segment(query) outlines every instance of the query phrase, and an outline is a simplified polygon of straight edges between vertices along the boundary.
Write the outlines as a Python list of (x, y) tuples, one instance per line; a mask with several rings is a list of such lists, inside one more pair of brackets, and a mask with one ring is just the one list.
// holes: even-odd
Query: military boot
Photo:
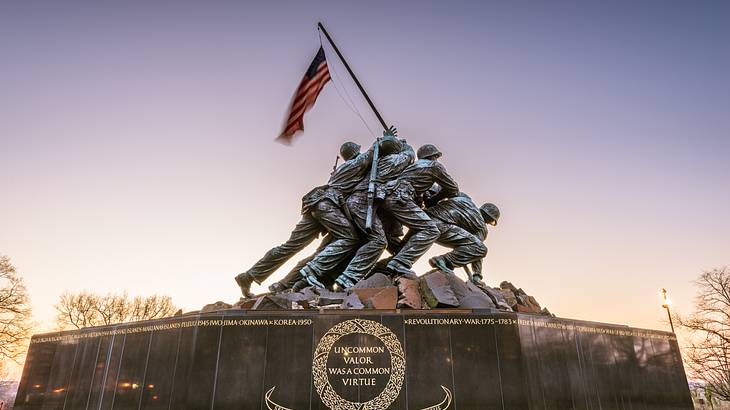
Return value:
[(279, 282), (275, 282), (268, 287), (269, 291), (273, 292), (274, 293), (279, 293), (284, 291), (288, 288), (281, 283)]
[(472, 275), (471, 275), (470, 279), (472, 283), (478, 286), (484, 287), (486, 285), (483, 281), (481, 274), (474, 274)]
[(398, 275), (406, 275), (413, 274), (413, 271), (408, 267), (402, 263), (394, 259), (392, 259), (386, 266), (389, 271), (394, 273)]
[(236, 276), (235, 280), (238, 285), (239, 286), (243, 296), (246, 298), (252, 298), (255, 296), (251, 293), (250, 288), (254, 281), (253, 277), (247, 272), (243, 272)]
[(302, 279), (300, 280), (299, 280), (293, 285), (292, 290), (294, 292), (299, 292), (308, 287), (309, 287), (309, 285), (307, 281), (303, 279)]
[(311, 285), (317, 288), (323, 289), (326, 288), (324, 284), (322, 284), (316, 274), (309, 267), (305, 265), (304, 267), (300, 269), (300, 273), (303, 278)]
[(354, 287), (356, 283), (349, 277), (345, 275), (341, 275), (334, 281), (338, 284), (344, 289), (348, 289)]
[(429, 259), (429, 263), (432, 267), (451, 274), (454, 274), (453, 267), (443, 256), (436, 256)]

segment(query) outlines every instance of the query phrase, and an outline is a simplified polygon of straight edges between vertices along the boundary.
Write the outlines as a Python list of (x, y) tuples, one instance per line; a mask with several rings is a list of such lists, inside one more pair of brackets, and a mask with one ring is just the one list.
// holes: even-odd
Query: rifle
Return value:
[[(357, 78), (338, 48), (321, 22), (319, 22), (318, 27), (325, 36), (340, 59), (370, 107), (373, 111), (385, 131), (390, 132), (388, 127), (372, 101)], [(368, 187), (368, 206), (365, 230), (369, 233), (372, 227), (373, 208), (373, 204), (375, 193), (375, 179), (377, 175), (378, 152), (379, 138), (375, 143), (370, 180)]]
[(373, 153), (373, 160), (372, 160), (370, 176), (368, 187), (367, 198), (367, 203), (368, 207), (366, 216), (365, 229), (367, 233), (370, 233), (372, 228), (373, 208), (374, 199), (375, 195), (375, 180), (377, 177), (377, 171), (379, 155), (379, 146), (380, 138), (377, 138), (374, 144)]
[(336, 159), (332, 169), (331, 176), (336, 172), (339, 159), (339, 156), (336, 156)]

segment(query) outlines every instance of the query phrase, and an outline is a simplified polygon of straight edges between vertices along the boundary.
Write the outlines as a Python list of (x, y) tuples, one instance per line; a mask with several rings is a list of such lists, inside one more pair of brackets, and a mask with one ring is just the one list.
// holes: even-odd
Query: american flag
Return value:
[(304, 131), (303, 116), (314, 104), (324, 85), (330, 80), (330, 76), (323, 48), (321, 46), (318, 52), (305, 74), (292, 100), (283, 131), (276, 140), (288, 144), (290, 144), (295, 134), (299, 131)]

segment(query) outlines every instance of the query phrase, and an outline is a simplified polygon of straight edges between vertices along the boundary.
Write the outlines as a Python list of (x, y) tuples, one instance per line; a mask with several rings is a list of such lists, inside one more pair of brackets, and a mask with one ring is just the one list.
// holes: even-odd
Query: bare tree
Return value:
[(87, 292), (81, 292), (77, 294), (73, 294), (66, 292), (60, 296), (59, 303), (54, 306), (57, 311), (57, 323), (62, 330), (69, 327), (81, 328), (94, 325), (99, 324), (99, 320), (100, 314), (97, 308), (99, 304), (99, 297)]
[(130, 312), (128, 321), (136, 321), (159, 318), (170, 316), (174, 314), (178, 309), (173, 305), (170, 296), (165, 296), (153, 295), (145, 298), (135, 297), (132, 304), (132, 308)]
[(130, 298), (126, 292), (120, 295), (112, 294), (101, 296), (85, 292), (73, 294), (67, 292), (61, 295), (59, 303), (55, 305), (57, 312), (56, 324), (61, 329), (78, 328), (153, 319), (172, 316), (177, 310), (169, 296), (154, 295), (146, 297), (138, 297)]
[(98, 313), (100, 314), (100, 322), (97, 324), (106, 325), (129, 321), (129, 317), (131, 308), (129, 298), (126, 292), (120, 295), (108, 294), (103, 297), (98, 297), (96, 308)]
[(0, 255), (0, 361), (8, 359), (18, 362), (26, 350), (26, 342), (29, 337), (32, 326), (31, 321), (31, 312), (30, 303), (26, 288), (21, 277), (16, 272), (15, 268), (7, 256)]
[(694, 282), (698, 289), (695, 305), (695, 311), (689, 316), (675, 315), (676, 320), (680, 328), (688, 331), (689, 341), (683, 350), (685, 361), (691, 372), (697, 377), (705, 381), (713, 393), (724, 400), (730, 400), (730, 270), (727, 266), (703, 272), (698, 279)]

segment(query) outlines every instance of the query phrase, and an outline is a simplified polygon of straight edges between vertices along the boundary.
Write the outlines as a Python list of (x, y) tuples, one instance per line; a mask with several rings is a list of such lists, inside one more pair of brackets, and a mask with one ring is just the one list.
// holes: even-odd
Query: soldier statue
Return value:
[[(346, 268), (336, 279), (336, 283), (345, 288), (349, 288), (353, 286), (370, 272), (384, 251), (388, 242), (385, 228), (376, 210), (371, 209), (371, 226), (366, 228), (366, 222), (368, 210), (368, 187), (370, 183), (370, 178), (364, 178), (356, 187), (346, 202), (346, 207), (354, 223), (365, 236), (365, 242), (357, 251), (355, 255)], [(376, 198), (382, 198), (385, 194), (383, 187), (398, 177), (413, 161), (415, 157), (415, 153), (405, 140), (396, 138), (392, 131), (385, 134), (380, 143), (380, 155), (375, 170)], [(389, 233), (394, 229), (389, 226)]]
[[(291, 288), (298, 290), (309, 285), (324, 289), (327, 282), (349, 289), (369, 274), (376, 264), (395, 275), (410, 274), (412, 265), (435, 243), (451, 248), (451, 252), (431, 258), (428, 263), (450, 273), (457, 267), (465, 267), (473, 283), (482, 283), (482, 260), (488, 252), (484, 242), (487, 235), (486, 224), (495, 225), (500, 215), (497, 206), (488, 203), (478, 208), (466, 194), (460, 193), (457, 184), (438, 160), (442, 154), (434, 145), (425, 144), (415, 152), (405, 139), (398, 139), (396, 129), (392, 127), (366, 153), (360, 153), (360, 145), (348, 141), (340, 147), (340, 156), (345, 162), (334, 169), (326, 185), (315, 188), (302, 198), (302, 218), (285, 243), (270, 250), (253, 267), (235, 277), (244, 297), (253, 297), (249, 287), (255, 282), (260, 284), (277, 269), (321, 234), (326, 234), (316, 252), (298, 263), (285, 278), (269, 287), (271, 291), (278, 292)], [(378, 262), (386, 247), (393, 256)], [(403, 226), (408, 227), (408, 234), (403, 238)], [(473, 274), (467, 269), (471, 263)]]
[(319, 279), (322, 273), (333, 268), (356, 249), (360, 241), (355, 227), (342, 211), (342, 204), (347, 196), (364, 177), (371, 164), (373, 152), (360, 153), (360, 145), (353, 142), (345, 142), (340, 149), (340, 155), (344, 162), (334, 170), (327, 185), (317, 187), (305, 195), (302, 200), (302, 218), (291, 233), (290, 237), (285, 243), (270, 250), (247, 271), (237, 275), (235, 279), (244, 297), (253, 297), (250, 288), (253, 282), (260, 284), (277, 269), (321, 234), (328, 233), (331, 239), (321, 251), (301, 268), (301, 273), (310, 284), (323, 287)]
[[(483, 243), (487, 235), (486, 225), (496, 225), (500, 215), (499, 210), (495, 204), (487, 203), (478, 208), (469, 196), (460, 192), (457, 196), (443, 200), (436, 204), (427, 208), (426, 213), (435, 221), (440, 233), (435, 243), (453, 249), (446, 254), (432, 257), (429, 261), (431, 266), (452, 273), (454, 268), (467, 266), (471, 263), (472, 269), (469, 279), (476, 284), (482, 283), (482, 261), (487, 253), (487, 248)], [(430, 199), (428, 203), (434, 203)]]
[(438, 238), (440, 233), (437, 225), (421, 207), (424, 193), (436, 183), (441, 187), (440, 191), (431, 199), (436, 202), (441, 199), (455, 196), (460, 191), (457, 184), (438, 160), (442, 154), (434, 145), (427, 144), (417, 149), (418, 160), (403, 171), (398, 178), (387, 183), (383, 186), (384, 196), (382, 207), (385, 215), (389, 215), (409, 229), (408, 238), (397, 253), (387, 264), (387, 269), (396, 274), (406, 274), (411, 272), (411, 267), (430, 247)]

